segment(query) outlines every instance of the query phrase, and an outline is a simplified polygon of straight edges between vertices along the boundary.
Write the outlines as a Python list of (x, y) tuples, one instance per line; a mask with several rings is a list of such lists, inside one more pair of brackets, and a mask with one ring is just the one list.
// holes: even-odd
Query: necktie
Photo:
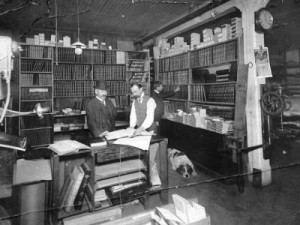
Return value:
[(106, 106), (105, 101), (103, 100), (101, 100), (101, 103)]

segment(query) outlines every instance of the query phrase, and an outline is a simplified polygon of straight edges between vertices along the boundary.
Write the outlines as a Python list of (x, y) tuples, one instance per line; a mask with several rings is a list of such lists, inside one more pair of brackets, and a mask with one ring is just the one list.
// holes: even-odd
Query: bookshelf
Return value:
[(150, 60), (149, 51), (146, 50), (144, 51), (135, 52), (131, 51), (127, 52), (126, 59), (126, 69), (127, 73), (126, 75), (126, 79), (129, 84), (136, 82), (137, 82), (141, 83), (143, 87), (146, 94), (150, 94)]
[[(20, 135), (28, 136), (30, 145), (50, 144), (53, 140), (53, 134), (59, 134), (71, 132), (74, 133), (87, 130), (85, 118), (85, 108), (87, 103), (94, 95), (94, 85), (97, 80), (105, 80), (109, 98), (117, 108), (119, 113), (118, 119), (123, 119), (128, 120), (127, 116), (130, 106), (130, 83), (137, 81), (142, 83), (145, 88), (146, 93), (150, 93), (150, 63), (148, 51), (133, 51), (127, 52), (115, 50), (85, 49), (81, 55), (76, 55), (73, 48), (45, 46), (21, 44), (23, 49), (19, 58), (19, 107), (20, 111), (32, 111), (37, 103), (41, 103), (43, 107), (49, 107), (54, 115), (53, 117), (54, 129), (51, 125), (44, 127), (38, 126), (29, 128), (22, 126), (29, 123), (20, 118), (19, 129)], [(41, 140), (36, 138), (38, 134), (34, 134), (36, 128), (40, 129), (44, 128), (44, 135), (51, 135), (51, 137)], [(71, 113), (65, 113), (66, 109), (71, 111)]]
[[(23, 51), (20, 52), (19, 61), (19, 110), (24, 112), (27, 111), (32, 111), (37, 103), (39, 103), (44, 107), (49, 107), (51, 113), (53, 110), (53, 67), (52, 63), (53, 57), (53, 51), (52, 47), (46, 46), (27, 45), (23, 44), (22, 47)], [(28, 137), (28, 144), (33, 147), (50, 144), (53, 140), (53, 132), (51, 115), (47, 115), (43, 118), (38, 120), (35, 116), (27, 116), (19, 118), (19, 135)]]
[(237, 74), (238, 47), (240, 42), (238, 38), (234, 38), (226, 41), (218, 42), (205, 47), (176, 55), (157, 59), (157, 66), (156, 79), (163, 83), (165, 91), (174, 90), (175, 86), (180, 86), (180, 91), (170, 98), (167, 99), (165, 111), (168, 113), (176, 113), (178, 109), (189, 112), (189, 108), (195, 106), (206, 109), (209, 116), (224, 116), (228, 120), (234, 120), (235, 98)]

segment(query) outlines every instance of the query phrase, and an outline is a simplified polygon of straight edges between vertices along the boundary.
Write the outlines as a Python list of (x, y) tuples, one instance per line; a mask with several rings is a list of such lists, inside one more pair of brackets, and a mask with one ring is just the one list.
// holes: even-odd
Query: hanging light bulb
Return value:
[(74, 49), (75, 47), (75, 54), (80, 55), (82, 54), (82, 49), (86, 48), (86, 46), (82, 43), (80, 41), (80, 33), (79, 18), (78, 0), (77, 1), (77, 15), (78, 31), (78, 35), (77, 42), (73, 43), (72, 46)]
[(78, 41), (78, 42), (73, 43), (72, 46), (75, 47), (75, 54), (80, 55), (81, 55), (83, 50), (81, 50), (87, 47), (82, 43)]

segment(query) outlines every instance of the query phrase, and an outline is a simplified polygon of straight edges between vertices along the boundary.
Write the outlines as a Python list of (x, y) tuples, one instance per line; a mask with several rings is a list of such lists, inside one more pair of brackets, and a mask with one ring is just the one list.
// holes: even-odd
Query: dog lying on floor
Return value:
[(170, 160), (172, 167), (172, 169), (176, 171), (180, 174), (185, 178), (189, 178), (191, 175), (196, 176), (197, 174), (194, 168), (194, 166), (193, 164), (187, 156), (186, 154), (176, 149), (168, 148), (168, 156)]

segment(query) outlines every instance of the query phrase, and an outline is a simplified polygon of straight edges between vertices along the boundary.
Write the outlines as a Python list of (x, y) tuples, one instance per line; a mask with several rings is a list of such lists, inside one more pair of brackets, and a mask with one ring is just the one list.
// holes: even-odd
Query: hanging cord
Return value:
[(80, 40), (80, 36), (79, 38), (80, 34), (80, 28), (79, 17), (79, 13), (78, 0), (77, 1), (77, 17), (78, 31), (78, 38), (77, 39), (79, 43)]
[(56, 13), (55, 20), (55, 59), (56, 57), (55, 63), (57, 67), (58, 65), (58, 40), (57, 42), (58, 38), (58, 16), (56, 15), (58, 15), (57, 11), (58, 13), (57, 8), (57, 0), (55, 0), (55, 15)]

